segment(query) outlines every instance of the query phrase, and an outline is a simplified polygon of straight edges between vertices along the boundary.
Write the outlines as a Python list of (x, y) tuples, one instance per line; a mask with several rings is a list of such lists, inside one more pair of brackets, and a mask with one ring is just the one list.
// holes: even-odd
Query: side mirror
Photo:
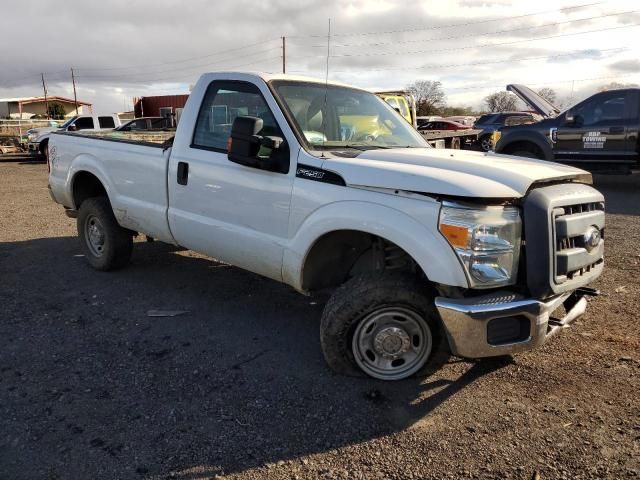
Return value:
[[(281, 148), (284, 143), (283, 139), (279, 137), (267, 136), (261, 136), (257, 134), (263, 129), (263, 120), (257, 117), (245, 116), (238, 116), (234, 121), (232, 125), (228, 149), (228, 159), (233, 162), (250, 167), (266, 170), (280, 172), (284, 173), (288, 171), (289, 165), (289, 161), (288, 154)], [(270, 156), (260, 155), (262, 148), (270, 150)], [(274, 153), (282, 153), (282, 155), (277, 155)]]
[(569, 111), (565, 114), (564, 124), (568, 126), (580, 127), (583, 123), (583, 119), (581, 115), (575, 115), (573, 112)]
[(68, 127), (67, 128), (68, 131), (74, 132), (78, 130), (78, 127), (74, 124), (73, 124)]

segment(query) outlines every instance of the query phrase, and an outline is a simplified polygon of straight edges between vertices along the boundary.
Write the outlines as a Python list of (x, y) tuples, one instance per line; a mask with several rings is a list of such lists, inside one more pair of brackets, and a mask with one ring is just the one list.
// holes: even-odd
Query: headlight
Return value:
[(481, 208), (468, 208), (453, 206), (445, 206), (441, 208), (439, 230), (454, 249), (465, 269), (471, 288), (488, 288), (513, 284), (516, 282), (521, 240), (521, 220), (518, 208), (501, 206)]
[(38, 136), (37, 133), (29, 133), (28, 136), (28, 140), (32, 142), (36, 140)]

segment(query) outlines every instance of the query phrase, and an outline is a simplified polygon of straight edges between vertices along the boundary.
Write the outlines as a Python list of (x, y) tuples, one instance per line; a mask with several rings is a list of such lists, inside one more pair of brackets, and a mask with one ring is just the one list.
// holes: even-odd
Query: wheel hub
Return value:
[(99, 257), (103, 254), (105, 243), (105, 232), (101, 222), (96, 216), (90, 216), (87, 220), (85, 226), (85, 230), (86, 242), (89, 249), (94, 256)]
[(410, 349), (410, 337), (403, 329), (395, 327), (389, 327), (381, 330), (375, 335), (373, 345), (376, 352), (386, 358), (396, 358)]

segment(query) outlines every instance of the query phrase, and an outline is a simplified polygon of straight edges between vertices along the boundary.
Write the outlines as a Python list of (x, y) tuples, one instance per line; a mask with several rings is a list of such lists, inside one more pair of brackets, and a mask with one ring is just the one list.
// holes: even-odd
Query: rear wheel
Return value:
[(106, 197), (92, 197), (81, 203), (77, 219), (77, 227), (82, 249), (90, 265), (97, 270), (108, 271), (124, 267), (130, 261), (133, 241), (131, 232), (119, 226), (114, 216), (109, 202)]
[(354, 375), (364, 374), (380, 380), (400, 380), (416, 374), (423, 374), (442, 359), (442, 336), (433, 303), (424, 285), (409, 276), (394, 274), (358, 276), (348, 281), (335, 291), (324, 310), (321, 322), (321, 340), (324, 356), (330, 367), (338, 373)]

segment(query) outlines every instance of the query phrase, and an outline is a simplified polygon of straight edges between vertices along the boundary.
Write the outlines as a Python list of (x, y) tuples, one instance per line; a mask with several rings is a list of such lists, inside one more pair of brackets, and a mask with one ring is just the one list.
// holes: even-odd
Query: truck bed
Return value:
[(67, 135), (87, 137), (97, 139), (138, 144), (160, 147), (164, 146), (165, 142), (175, 136), (175, 131), (166, 131), (132, 132), (128, 131), (102, 130), (97, 131), (91, 131), (69, 132), (63, 134)]

